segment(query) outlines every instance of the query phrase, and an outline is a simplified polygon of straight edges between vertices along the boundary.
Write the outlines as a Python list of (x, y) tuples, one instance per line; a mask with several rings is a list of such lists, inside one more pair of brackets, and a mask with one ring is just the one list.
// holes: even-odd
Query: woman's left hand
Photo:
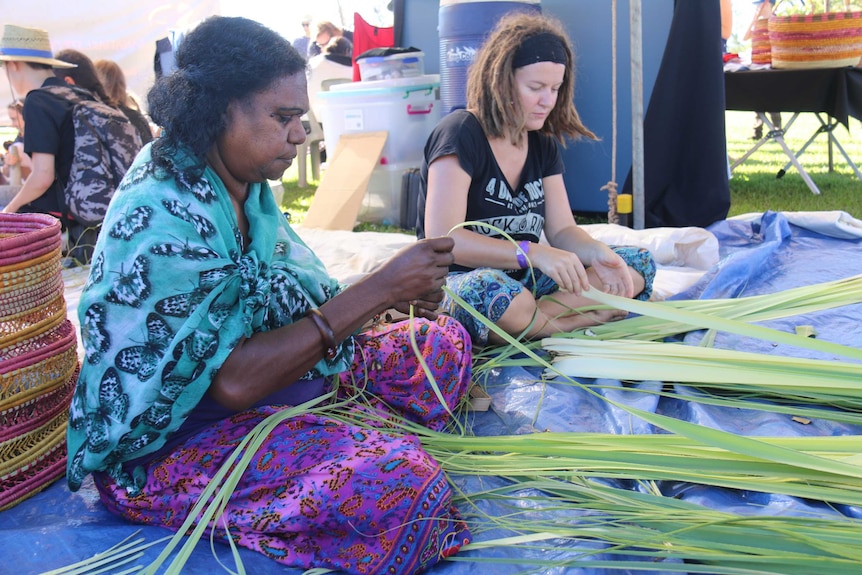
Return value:
[(592, 268), (601, 282), (601, 290), (610, 294), (628, 298), (634, 297), (634, 284), (626, 263), (621, 257), (605, 245), (603, 250), (593, 258), (592, 264)]

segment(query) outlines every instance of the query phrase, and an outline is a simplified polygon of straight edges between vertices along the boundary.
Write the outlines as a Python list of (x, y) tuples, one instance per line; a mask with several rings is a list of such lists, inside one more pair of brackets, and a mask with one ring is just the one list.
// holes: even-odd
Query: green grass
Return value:
[[(820, 190), (820, 195), (813, 194), (794, 167), (790, 167), (782, 178), (775, 177), (789, 160), (777, 143), (771, 141), (764, 145), (734, 170), (730, 181), (731, 201), (730, 216), (751, 212), (776, 211), (800, 211), (843, 210), (857, 218), (862, 218), (862, 184), (837, 149), (833, 148), (833, 172), (829, 173), (827, 137), (821, 133), (800, 158), (800, 162)], [(754, 114), (749, 112), (726, 112), (728, 155), (733, 159), (743, 156), (755, 142), (751, 139)], [(859, 121), (851, 119), (849, 130), (840, 124), (834, 131), (836, 138), (853, 161), (862, 169), (862, 128)], [(784, 137), (791, 149), (797, 152), (820, 125), (814, 114), (801, 114)], [(791, 118), (791, 113), (783, 113), (782, 118), (785, 123)]]
[[(800, 158), (800, 162), (822, 193), (816, 195), (811, 192), (795, 168), (791, 167), (781, 179), (775, 177), (789, 160), (778, 144), (772, 141), (764, 145), (734, 170), (730, 181), (731, 201), (729, 216), (754, 212), (775, 211), (821, 211), (842, 210), (857, 218), (862, 218), (862, 184), (837, 150), (833, 147), (833, 160), (834, 172), (829, 173), (826, 137), (822, 133)], [(741, 157), (755, 142), (751, 140), (754, 112), (726, 112), (726, 121), (729, 156), (733, 159)], [(294, 165), (284, 176), (284, 208), (291, 213), (293, 223), (301, 223), (310, 205), (318, 182), (310, 182), (310, 187), (302, 189), (297, 186), (297, 170)], [(854, 162), (862, 169), (862, 124), (852, 118), (849, 130), (840, 124), (835, 130), (836, 138)], [(792, 150), (798, 151), (820, 125), (814, 114), (801, 114), (784, 138)], [(405, 231), (395, 227), (364, 223), (356, 227), (356, 231)], [(608, 221), (603, 213), (591, 214), (577, 214), (579, 223), (600, 223)], [(790, 120), (791, 114), (782, 114), (785, 123)]]
[[(294, 164), (285, 173), (283, 177), (283, 184), (284, 192), (282, 200), (282, 207), (290, 216), (290, 223), (295, 224), (302, 223), (314, 197), (319, 181), (310, 180), (307, 188), (299, 188), (298, 183), (298, 167)], [(391, 232), (414, 233), (395, 226), (364, 222), (357, 224), (353, 231), (370, 231)], [(311, 177), (310, 158), (307, 173)]]

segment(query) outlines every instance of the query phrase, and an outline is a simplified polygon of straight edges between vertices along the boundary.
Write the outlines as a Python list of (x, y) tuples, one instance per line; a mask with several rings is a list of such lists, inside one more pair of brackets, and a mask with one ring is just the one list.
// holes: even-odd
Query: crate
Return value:
[(356, 59), (360, 72), (361, 81), (374, 81), (423, 76), (424, 72), (424, 53), (419, 51), (382, 56), (368, 56)]
[(411, 78), (337, 84), (319, 95), (322, 111), (321, 121), (327, 150), (335, 150), (342, 134), (382, 131), (388, 131), (388, 136), (380, 160), (381, 165), (407, 163), (421, 165), (425, 143), (431, 132), (441, 118), (439, 100), (439, 75), (424, 75)]

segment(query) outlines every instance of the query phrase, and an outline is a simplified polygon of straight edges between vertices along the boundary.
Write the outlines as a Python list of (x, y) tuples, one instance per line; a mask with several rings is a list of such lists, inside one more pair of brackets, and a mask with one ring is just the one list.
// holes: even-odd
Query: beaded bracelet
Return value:
[(330, 360), (334, 359), (337, 354), (337, 346), (335, 341), (335, 337), (333, 329), (324, 315), (318, 308), (310, 308), (306, 313), (306, 317), (310, 317), (319, 331), (323, 341), (325, 350), (325, 357)]
[(528, 265), (526, 254), (529, 253), (530, 247), (530, 242), (525, 240), (520, 242), (519, 241), (516, 251), (517, 262), (518, 262), (520, 269), (526, 269)]

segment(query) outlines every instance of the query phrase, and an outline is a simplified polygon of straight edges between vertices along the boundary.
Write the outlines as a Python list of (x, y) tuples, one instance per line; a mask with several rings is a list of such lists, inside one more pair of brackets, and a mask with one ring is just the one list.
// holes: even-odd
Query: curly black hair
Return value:
[(152, 120), (162, 128), (162, 136), (154, 140), (151, 151), (156, 168), (171, 173), (173, 153), (182, 147), (188, 150), (198, 162), (183, 173), (183, 179), (192, 183), (199, 181), (206, 166), (205, 155), (225, 128), (225, 113), (230, 102), (246, 100), (252, 95), (263, 91), (282, 78), (305, 71), (306, 61), (285, 38), (260, 23), (246, 18), (213, 16), (202, 22), (182, 39), (176, 55), (176, 71), (158, 79), (147, 95), (148, 109)]

